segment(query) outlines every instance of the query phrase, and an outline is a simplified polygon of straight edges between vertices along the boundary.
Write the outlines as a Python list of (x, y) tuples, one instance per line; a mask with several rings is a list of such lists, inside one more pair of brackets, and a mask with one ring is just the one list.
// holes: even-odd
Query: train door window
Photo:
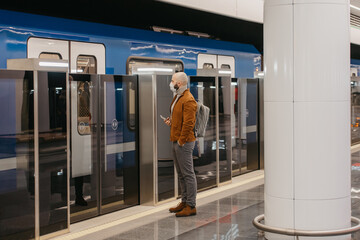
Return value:
[(105, 47), (103, 44), (82, 42), (71, 41), (70, 44), (71, 60), (70, 58), (71, 73), (88, 73), (105, 74)]
[(77, 66), (76, 71), (79, 73), (97, 74), (97, 63), (96, 58), (95, 56), (79, 55), (77, 58)]
[(232, 70), (231, 71), (231, 77), (235, 77), (235, 58), (232, 56), (228, 56), (218, 55), (217, 58), (217, 68), (226, 69)]
[(203, 65), (203, 69), (213, 69), (214, 67), (214, 65), (210, 63), (204, 63)]
[(230, 65), (228, 64), (221, 64), (221, 67), (219, 68), (224, 69), (231, 69)]
[(209, 54), (198, 54), (198, 57), (197, 62), (198, 60), (197, 67), (199, 69), (210, 69), (217, 68), (217, 55)]
[(357, 77), (358, 75), (358, 69), (355, 67), (351, 68), (350, 69), (351, 73), (351, 77)]
[(39, 58), (42, 59), (62, 59), (62, 58), (61, 54), (57, 53), (46, 52), (42, 52), (41, 54), (40, 52)]
[(182, 61), (181, 60), (169, 59), (156, 58), (136, 57), (129, 57), (127, 61), (127, 74), (131, 75), (132, 73), (132, 69), (139, 66), (145, 67), (144, 66), (151, 68), (166, 68), (166, 67), (170, 68), (175, 69), (175, 72), (180, 72), (184, 71), (184, 65)]
[(32, 37), (31, 36), (28, 40), (27, 45), (27, 57), (30, 58), (44, 58), (69, 60), (69, 41), (51, 39)]

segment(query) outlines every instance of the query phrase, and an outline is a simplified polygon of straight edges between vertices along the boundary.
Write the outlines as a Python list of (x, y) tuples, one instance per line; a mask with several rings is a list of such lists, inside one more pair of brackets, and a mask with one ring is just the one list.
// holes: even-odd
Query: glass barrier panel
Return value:
[(39, 142), (39, 176), (40, 230), (40, 235), (45, 235), (57, 231), (68, 228), (67, 203), (67, 175), (68, 171), (67, 166), (67, 146), (66, 105), (66, 73), (46, 72), (38, 72), (38, 94)]
[(0, 70), (0, 113), (1, 111), (0, 126), (0, 239), (33, 239), (35, 236), (35, 210), (34, 193), (35, 189), (34, 182), (34, 115), (33, 116), (34, 107), (33, 72), (29, 71), (22, 71)]
[(70, 189), (70, 201), (71, 223), (86, 219), (98, 215), (98, 171), (99, 165), (97, 160), (99, 152), (98, 151), (97, 116), (98, 75), (85, 74), (69, 74), (70, 92), (70, 99), (71, 115), (70, 119), (71, 131), (71, 166)]
[(216, 119), (215, 98), (216, 92), (215, 81), (215, 77), (190, 77), (190, 90), (195, 99), (200, 101), (206, 106), (210, 108), (209, 118), (206, 129), (205, 136), (197, 138), (193, 154), (195, 172), (197, 179), (198, 190), (203, 190), (211, 187), (215, 187), (216, 185), (217, 166), (216, 161)]
[(249, 171), (257, 170), (259, 167), (259, 155), (258, 132), (258, 79), (240, 79), (240, 87), (241, 91), (239, 96), (241, 108), (240, 112), (241, 140), (241, 173), (245, 173)]
[(360, 121), (360, 78), (358, 77), (352, 77), (351, 80), (351, 144), (359, 144), (360, 142), (360, 125), (359, 127)]
[(170, 116), (170, 105), (172, 101), (173, 97), (173, 93), (169, 90), (169, 85), (171, 81), (171, 76), (161, 75), (156, 75), (156, 82), (157, 120), (157, 155), (158, 157), (157, 161), (158, 171), (158, 201), (166, 200), (175, 196), (174, 162), (172, 152), (172, 142), (169, 141), (170, 135), (170, 127), (166, 125), (160, 115), (166, 118)]
[(138, 136), (137, 103), (137, 76), (100, 75), (102, 90), (100, 99), (103, 99), (103, 107), (101, 107), (104, 126), (101, 149), (105, 152), (101, 154), (102, 163), (101, 180), (101, 193), (102, 201), (101, 212), (104, 213), (139, 204), (139, 190), (138, 159), (137, 140)]
[(241, 155), (242, 151), (241, 147), (240, 128), (240, 108), (239, 93), (240, 89), (238, 83), (238, 79), (234, 78), (233, 78), (231, 82), (231, 112), (232, 116), (231, 121), (231, 130), (232, 140), (231, 138), (232, 144), (232, 176), (235, 176), (240, 175), (241, 163)]
[(231, 158), (233, 142), (235, 144), (232, 140), (232, 133), (231, 135), (232, 130), (231, 126), (232, 122), (232, 117), (234, 110), (231, 106), (231, 77), (219, 77), (219, 168), (220, 182), (225, 182), (231, 180), (231, 172), (232, 156)]

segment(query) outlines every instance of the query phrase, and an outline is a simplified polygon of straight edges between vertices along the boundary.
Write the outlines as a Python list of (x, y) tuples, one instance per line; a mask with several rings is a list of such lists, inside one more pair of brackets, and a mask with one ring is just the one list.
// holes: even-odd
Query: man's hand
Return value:
[(165, 120), (164, 118), (164, 121), (166, 125), (171, 126), (171, 121), (169, 117), (168, 116)]

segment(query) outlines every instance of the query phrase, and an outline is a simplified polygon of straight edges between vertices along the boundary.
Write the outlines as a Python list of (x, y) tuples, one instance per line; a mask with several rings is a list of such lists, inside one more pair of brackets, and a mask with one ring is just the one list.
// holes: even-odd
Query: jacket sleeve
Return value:
[(181, 130), (181, 134), (179, 140), (178, 140), (180, 145), (182, 145), (186, 143), (189, 136), (193, 136), (194, 134), (194, 130), (193, 130), (195, 125), (196, 117), (197, 104), (195, 100), (193, 99), (192, 99), (184, 103), (183, 108), (183, 122)]

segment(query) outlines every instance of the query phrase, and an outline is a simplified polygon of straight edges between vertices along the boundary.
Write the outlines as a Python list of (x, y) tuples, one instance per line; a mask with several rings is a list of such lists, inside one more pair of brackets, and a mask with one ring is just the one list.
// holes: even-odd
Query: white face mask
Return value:
[(170, 90), (174, 93), (176, 93), (177, 89), (175, 89), (174, 84), (172, 82), (169, 84)]

